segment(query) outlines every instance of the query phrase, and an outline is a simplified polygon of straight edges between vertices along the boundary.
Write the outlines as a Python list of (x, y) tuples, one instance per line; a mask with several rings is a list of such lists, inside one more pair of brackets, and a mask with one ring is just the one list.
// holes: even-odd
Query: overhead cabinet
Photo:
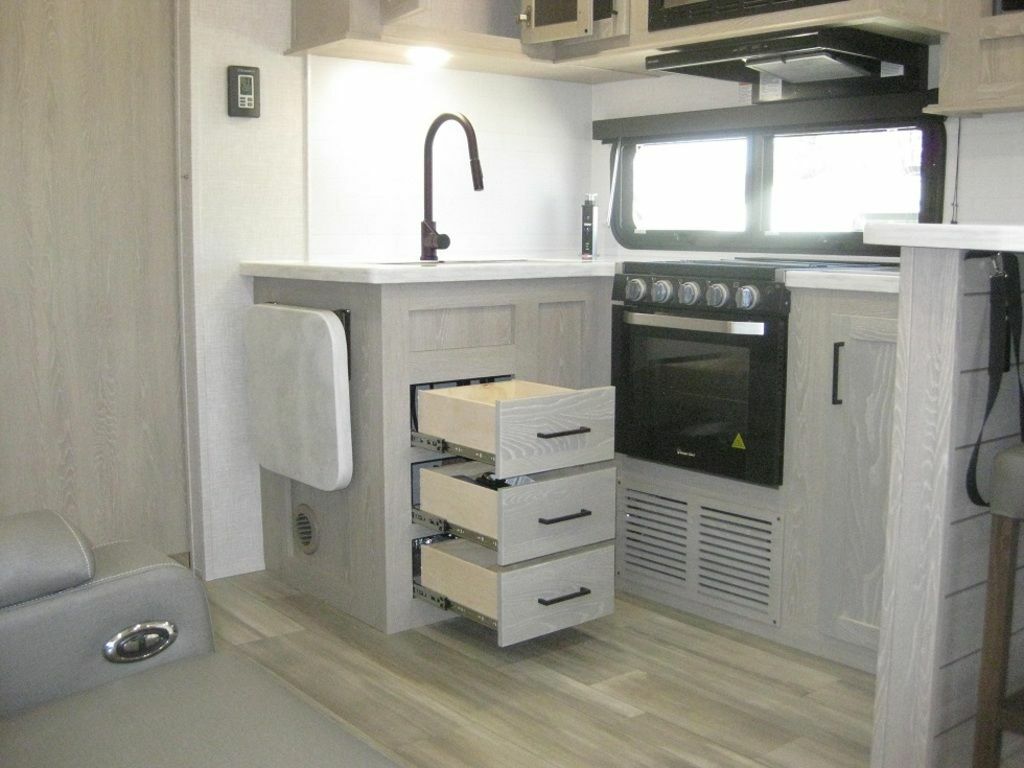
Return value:
[(1024, 10), (995, 14), (992, 0), (960, 0), (949, 7), (950, 33), (943, 41), (941, 53), (941, 74), (938, 103), (927, 110), (936, 114), (957, 115), (1024, 110)]
[[(803, 7), (783, 2), (774, 10), (667, 28), (649, 27), (650, 20), (666, 0), (481, 0), (470, 3), (453, 0), (292, 0), (292, 52), (402, 62), (410, 46), (441, 46), (453, 55), (448, 67), (590, 83), (646, 77), (645, 58), (663, 48), (799, 28), (831, 25), (852, 26), (919, 41), (938, 42), (939, 35), (946, 31), (946, 0), (836, 0)], [(712, 5), (712, 0), (696, 0), (690, 6)], [(735, 0), (722, 4), (734, 8)], [(757, 9), (767, 7), (759, 0)]]

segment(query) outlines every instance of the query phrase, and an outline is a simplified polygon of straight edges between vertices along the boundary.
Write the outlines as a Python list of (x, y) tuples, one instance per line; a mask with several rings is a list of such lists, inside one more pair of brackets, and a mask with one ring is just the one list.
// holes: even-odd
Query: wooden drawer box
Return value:
[(615, 537), (615, 467), (608, 465), (570, 470), (558, 470), (525, 478), (526, 483), (493, 490), (472, 480), (493, 469), (490, 465), (474, 462), (465, 462), (422, 470), (420, 477), (420, 511), (497, 541), (497, 565), (505, 565), (611, 539)]
[(417, 402), (418, 428), (421, 433), (442, 438), (449, 442), (493, 455), (495, 477), (503, 478), (590, 463), (611, 460), (614, 455), (614, 387), (575, 390), (520, 380), (509, 380), (485, 384), (419, 391)]
[(497, 622), (498, 646), (504, 646), (523, 641), (612, 613), (614, 598), (614, 545), (610, 542), (590, 546), (559, 556), (546, 557), (511, 566), (498, 566), (495, 552), (467, 541), (457, 539), (424, 546), (420, 552), (421, 585)]

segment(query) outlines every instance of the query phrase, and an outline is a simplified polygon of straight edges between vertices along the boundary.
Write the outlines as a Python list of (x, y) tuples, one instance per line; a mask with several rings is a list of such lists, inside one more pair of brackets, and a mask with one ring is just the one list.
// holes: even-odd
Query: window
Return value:
[[(707, 127), (715, 122), (712, 113), (696, 113), (695, 127), (688, 124), (687, 114), (623, 120), (626, 128), (657, 126), (659, 135), (646, 138), (618, 138), (615, 153), (612, 228), (617, 239), (628, 248), (764, 251), (811, 253), (888, 254), (892, 249), (864, 245), (862, 231), (869, 220), (940, 221), (944, 161), (944, 133), (940, 119), (921, 116), (919, 106), (906, 109), (907, 117), (886, 115), (874, 120), (862, 117), (864, 100), (856, 104), (857, 120), (849, 120), (849, 110), (837, 109), (843, 121), (829, 124), (823, 120), (837, 100), (827, 100), (771, 112), (755, 107), (716, 111), (720, 129)], [(739, 125), (729, 125), (730, 115), (740, 113)]]
[[(746, 197), (745, 189), (749, 151), (747, 138), (637, 144), (633, 161), (633, 222), (639, 230), (706, 230), (732, 232), (745, 231), (747, 224)], [(691, 183), (695, 179), (701, 179), (700, 183)]]
[(922, 131), (916, 128), (892, 128), (892, 129), (776, 136), (772, 140), (772, 175), (767, 229), (768, 233), (861, 232), (868, 219), (901, 219), (917, 222), (920, 213), (922, 192), (921, 177)]

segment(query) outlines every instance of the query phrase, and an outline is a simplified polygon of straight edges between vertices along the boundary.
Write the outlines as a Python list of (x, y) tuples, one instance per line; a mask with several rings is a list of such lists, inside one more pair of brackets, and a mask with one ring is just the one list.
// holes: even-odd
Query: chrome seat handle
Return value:
[(103, 656), (112, 663), (132, 663), (150, 658), (165, 650), (177, 639), (178, 633), (177, 627), (170, 621), (150, 621), (127, 627), (105, 643), (103, 647)]

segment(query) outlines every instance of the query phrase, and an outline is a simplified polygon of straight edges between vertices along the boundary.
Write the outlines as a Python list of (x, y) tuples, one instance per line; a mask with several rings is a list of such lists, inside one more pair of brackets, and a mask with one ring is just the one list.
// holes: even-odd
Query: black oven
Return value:
[(730, 19), (829, 3), (837, 3), (845, 0), (649, 0), (648, 9), (648, 27), (650, 31), (655, 31), (715, 21)]
[(775, 278), (776, 267), (728, 262), (627, 262), (617, 279), (613, 312), (613, 382), (616, 387), (616, 451), (630, 456), (773, 487), (782, 485), (789, 292)]

